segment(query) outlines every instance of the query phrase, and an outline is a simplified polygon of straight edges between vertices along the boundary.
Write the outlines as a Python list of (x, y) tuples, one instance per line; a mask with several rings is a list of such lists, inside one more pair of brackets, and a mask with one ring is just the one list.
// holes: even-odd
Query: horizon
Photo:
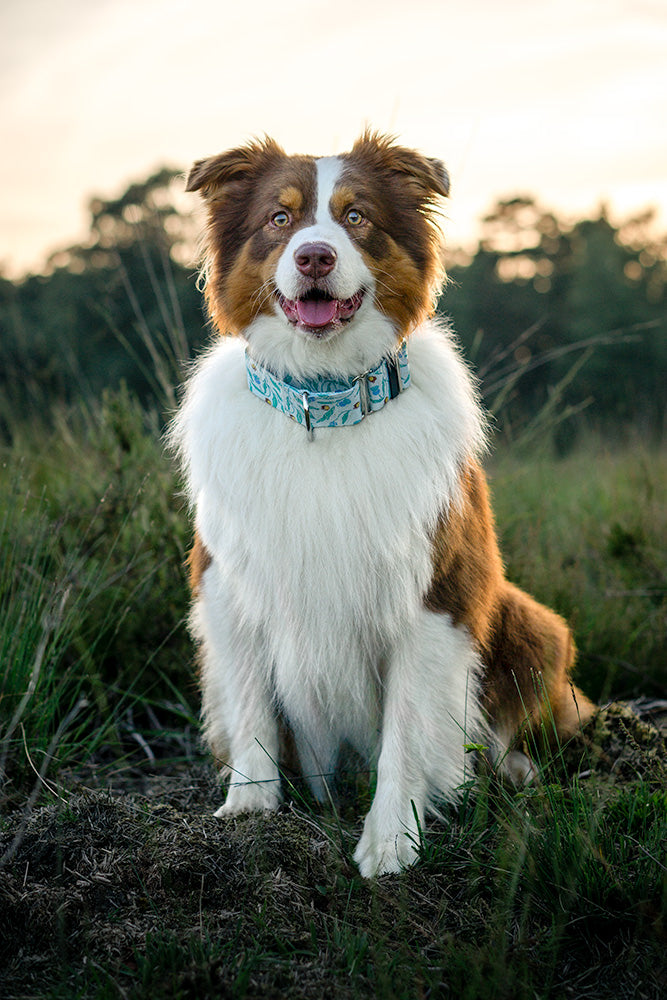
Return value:
[(418, 0), (408, 15), (398, 2), (322, 2), (315, 18), (304, 0), (288, 0), (278, 9), (261, 0), (251, 10), (226, 10), (205, 0), (193, 18), (185, 0), (103, 0), (92, 8), (81, 0), (65, 0), (56, 10), (44, 0), (9, 0), (1, 12), (0, 115), (9, 151), (0, 165), (0, 272), (13, 279), (42, 270), (50, 253), (83, 240), (88, 232), (88, 203), (93, 196), (111, 199), (164, 164), (187, 170), (191, 162), (267, 132), (290, 152), (335, 153), (347, 148), (366, 125), (397, 135), (401, 142), (443, 159), (452, 175), (452, 195), (447, 203), (445, 231), (449, 247), (475, 245), (481, 219), (501, 197), (529, 196), (567, 222), (597, 216), (604, 205), (614, 224), (653, 207), (658, 227), (667, 228), (667, 9), (653, 1), (547, 0), (538, 6), (517, 0), (500, 7), (489, 0), (475, 0), (461, 11), (427, 0)]

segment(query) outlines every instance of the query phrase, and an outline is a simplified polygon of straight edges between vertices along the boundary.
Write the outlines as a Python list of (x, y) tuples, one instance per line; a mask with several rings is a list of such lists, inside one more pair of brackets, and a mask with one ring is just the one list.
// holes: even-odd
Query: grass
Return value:
[(400, 878), (387, 877), (370, 884), (360, 878), (349, 860), (358, 826), (338, 825), (333, 815), (291, 805), (278, 815), (246, 817), (223, 824), (211, 817), (210, 802), (215, 796), (215, 775), (202, 764), (182, 780), (154, 778), (151, 795), (70, 794), (68, 800), (34, 814), (25, 831), (13, 868), (0, 876), (5, 905), (0, 916), (5, 998), (33, 996), (156, 997), (420, 997), (435, 996), (520, 998), (660, 996), (666, 885), (660, 845), (665, 826), (664, 770), (660, 781), (645, 776), (621, 789), (602, 772), (588, 788), (585, 780), (556, 781), (545, 772), (542, 784), (517, 797), (493, 782), (482, 783), (447, 824), (433, 825), (419, 865)]
[(595, 699), (665, 693), (667, 634), (667, 552), (664, 541), (667, 536), (667, 458), (664, 451), (645, 449), (638, 441), (614, 450), (593, 438), (567, 457), (559, 460), (534, 454), (528, 462), (505, 455), (492, 466), (492, 486), (501, 543), (510, 577), (560, 611), (573, 626), (579, 650), (579, 678)]
[[(122, 390), (83, 410), (60, 414), (52, 428), (21, 428), (4, 452), (0, 496), (0, 759), (4, 818), (0, 822), (0, 991), (3, 997), (283, 997), (632, 998), (664, 994), (667, 808), (664, 740), (627, 709), (610, 708), (576, 743), (542, 762), (541, 784), (517, 794), (486, 778), (447, 821), (429, 826), (419, 865), (401, 877), (364, 883), (350, 860), (368, 791), (364, 776), (348, 776), (337, 813), (317, 808), (298, 785), (290, 786), (290, 803), (279, 815), (218, 822), (211, 815), (220, 795), (212, 767), (196, 736), (197, 695), (183, 620), (188, 606), (183, 563), (190, 532), (171, 468), (159, 445), (159, 422)], [(638, 445), (608, 451), (592, 439), (564, 458), (499, 454), (490, 465), (498, 524), (510, 576), (572, 620), (580, 652), (578, 683), (594, 698), (665, 696), (666, 559), (664, 549), (667, 454)]]
[(23, 780), (31, 775), (30, 748), (47, 746), (78, 704), (77, 722), (85, 720), (84, 735), (70, 724), (58, 736), (58, 762), (62, 767), (80, 750), (85, 755), (103, 743), (120, 748), (129, 727), (135, 741), (154, 714), (175, 718), (177, 727), (196, 716), (195, 680), (187, 680), (192, 654), (182, 622), (188, 604), (181, 570), (189, 534), (175, 490), (172, 473), (160, 449), (158, 425), (124, 390), (106, 395), (97, 409), (58, 415), (55, 429), (42, 433), (41, 427), (22, 432), (6, 454), (0, 488), (0, 540), (3, 555), (0, 573), (0, 647), (3, 654), (0, 687), (0, 758), (5, 774), (4, 796), (21, 795)]

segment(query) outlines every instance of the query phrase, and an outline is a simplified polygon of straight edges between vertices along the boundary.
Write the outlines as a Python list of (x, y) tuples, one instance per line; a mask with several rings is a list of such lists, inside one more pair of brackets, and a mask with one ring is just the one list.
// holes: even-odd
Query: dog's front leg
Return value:
[(353, 856), (363, 877), (370, 878), (376, 875), (398, 872), (416, 861), (419, 848), (420, 831), (423, 821), (426, 802), (426, 782), (409, 735), (413, 726), (418, 725), (407, 705), (400, 705), (396, 696), (388, 692), (383, 723), (381, 751), (378, 762), (376, 791), (371, 808), (365, 819), (362, 835)]
[(257, 631), (249, 626), (240, 624), (232, 610), (233, 603), (214, 562), (206, 572), (193, 612), (192, 625), (202, 649), (202, 710), (205, 733), (214, 754), (230, 777), (226, 801), (214, 814), (219, 817), (246, 812), (276, 809), (281, 801), (280, 779), (278, 767), (279, 742), (278, 723), (270, 687), (269, 655)]
[(479, 737), (481, 718), (479, 702), (479, 660), (474, 646), (466, 630), (455, 626), (449, 617), (424, 610), (418, 614), (413, 628), (397, 646), (388, 662), (385, 676), (381, 739), (376, 792), (354, 857), (364, 878), (399, 871), (416, 861), (425, 811), (431, 798), (453, 802), (467, 776), (466, 743)]
[(426, 801), (426, 783), (418, 737), (421, 721), (414, 699), (417, 692), (410, 686), (411, 658), (410, 644), (406, 642), (391, 657), (386, 667), (382, 709), (381, 741), (377, 769), (377, 784), (372, 806), (365, 820), (362, 835), (355, 851), (354, 858), (362, 875), (367, 878), (387, 873), (396, 873), (416, 861)]
[(278, 768), (278, 724), (268, 695), (261, 684), (257, 684), (253, 677), (247, 677), (236, 693), (234, 706), (229, 723), (230, 758), (229, 762), (230, 780), (225, 802), (215, 813), (216, 818), (247, 812), (276, 809), (281, 802), (280, 780)]

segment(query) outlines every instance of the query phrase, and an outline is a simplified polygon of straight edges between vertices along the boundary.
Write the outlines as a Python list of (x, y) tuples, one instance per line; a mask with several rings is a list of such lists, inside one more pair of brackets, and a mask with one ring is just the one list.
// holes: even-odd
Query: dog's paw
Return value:
[(390, 835), (382, 835), (372, 829), (367, 820), (360, 840), (354, 854), (354, 859), (363, 878), (371, 878), (385, 874), (395, 874), (412, 865), (418, 858), (419, 842), (418, 833), (404, 830)]
[(538, 773), (534, 764), (528, 756), (522, 752), (514, 750), (506, 753), (500, 764), (500, 771), (502, 775), (518, 788), (524, 787), (538, 780)]
[(225, 802), (214, 814), (216, 818), (223, 818), (237, 815), (243, 813), (267, 811), (275, 811), (281, 803), (281, 795), (274, 782), (268, 783), (248, 783), (231, 784)]

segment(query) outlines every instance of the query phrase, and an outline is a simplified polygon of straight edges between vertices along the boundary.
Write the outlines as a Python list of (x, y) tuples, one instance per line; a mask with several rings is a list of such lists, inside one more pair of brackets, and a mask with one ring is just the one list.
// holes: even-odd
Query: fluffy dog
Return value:
[(575, 649), (565, 622), (505, 580), (480, 459), (487, 437), (475, 385), (446, 328), (430, 318), (442, 275), (438, 204), (449, 192), (449, 179), (442, 163), (367, 131), (346, 154), (332, 157), (289, 156), (269, 138), (195, 163), (186, 189), (201, 192), (208, 208), (204, 271), (207, 308), (220, 336), (196, 365), (172, 429), (197, 521), (190, 566), (193, 595), (192, 627), (202, 653), (203, 720), (209, 745), (231, 778), (220, 816), (275, 808), (280, 804), (279, 731), (284, 722), (291, 732), (303, 772), (315, 796), (323, 800), (343, 742), (350, 743), (377, 771), (377, 786), (354, 857), (364, 877), (399, 870), (416, 859), (423, 816), (440, 802), (454, 801), (470, 767), (469, 745), (483, 743), (491, 760), (518, 781), (530, 779), (534, 769), (516, 736), (541, 727), (567, 738), (593, 708), (569, 680)]

